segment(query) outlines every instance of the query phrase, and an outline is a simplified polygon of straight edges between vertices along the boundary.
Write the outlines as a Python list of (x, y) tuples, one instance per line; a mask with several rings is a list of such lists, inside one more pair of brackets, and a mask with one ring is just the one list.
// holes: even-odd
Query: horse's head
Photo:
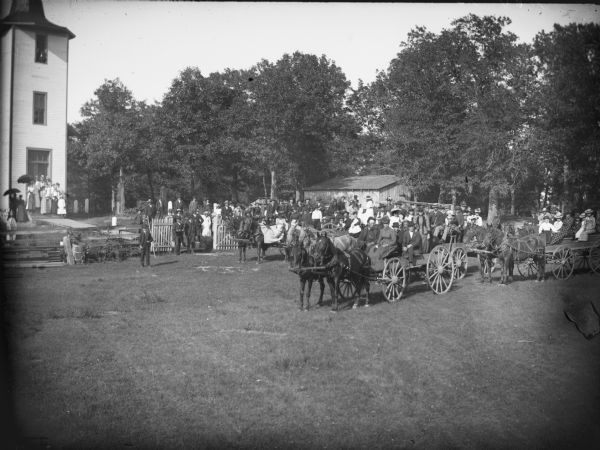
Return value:
[(311, 255), (314, 260), (316, 265), (320, 266), (326, 264), (333, 258), (334, 254), (334, 248), (331, 240), (327, 237), (326, 233), (319, 233), (311, 249)]

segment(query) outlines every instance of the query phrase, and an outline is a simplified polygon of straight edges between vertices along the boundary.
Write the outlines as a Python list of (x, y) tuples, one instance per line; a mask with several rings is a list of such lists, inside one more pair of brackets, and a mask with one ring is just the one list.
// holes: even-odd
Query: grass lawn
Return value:
[[(298, 279), (272, 249), (265, 263), (240, 265), (233, 254), (166, 255), (151, 259), (152, 268), (140, 268), (138, 260), (44, 269), (12, 269), (4, 271), (3, 327), (8, 344), (8, 376), (15, 427), (21, 445), (41, 448), (338, 448), (567, 448), (600, 441), (600, 338), (587, 341), (563, 315), (566, 304), (600, 300), (600, 275), (579, 274), (569, 281), (515, 281), (507, 287), (480, 283), (473, 271), (448, 293), (437, 297), (417, 282), (407, 288), (406, 297), (397, 304), (385, 303), (376, 285), (371, 307), (331, 313), (327, 307), (304, 312), (297, 311)], [(313, 288), (313, 299), (318, 296), (318, 283)]]

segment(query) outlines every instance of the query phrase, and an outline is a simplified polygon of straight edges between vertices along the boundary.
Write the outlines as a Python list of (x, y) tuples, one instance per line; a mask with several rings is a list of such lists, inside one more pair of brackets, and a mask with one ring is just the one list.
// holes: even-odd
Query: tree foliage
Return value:
[(469, 15), (453, 21), (448, 28), (436, 34), (422, 27), (413, 28), (386, 70), (379, 72), (374, 82), (352, 89), (341, 68), (326, 57), (298, 52), (286, 54), (273, 63), (264, 59), (248, 70), (226, 70), (204, 76), (198, 67), (187, 67), (174, 80), (161, 102), (151, 106), (137, 100), (118, 79), (105, 81), (82, 108), (82, 121), (71, 126), (68, 157), (70, 178), (102, 195), (114, 187), (123, 169), (131, 198), (157, 195), (160, 186), (187, 197), (252, 199), (270, 189), (272, 195), (289, 194), (329, 177), (362, 174), (397, 174), (421, 199), (442, 200), (466, 198), (481, 206), (507, 202), (512, 207), (533, 208), (542, 190), (580, 204), (596, 200), (599, 189), (600, 72), (600, 33), (598, 24), (574, 24), (539, 33), (532, 44), (522, 43), (508, 30), (509, 18)]

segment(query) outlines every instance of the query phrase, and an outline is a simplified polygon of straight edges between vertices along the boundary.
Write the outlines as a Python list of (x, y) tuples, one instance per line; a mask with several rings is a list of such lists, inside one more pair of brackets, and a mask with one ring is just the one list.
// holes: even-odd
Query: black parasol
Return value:
[(35, 177), (31, 175), (27, 174), (20, 176), (17, 181), (19, 183), (25, 184), (29, 184), (35, 182)]
[(6, 190), (3, 195), (5, 196), (8, 195), (15, 193), (15, 194), (21, 192), (19, 189), (15, 188), (11, 188), (7, 190)]

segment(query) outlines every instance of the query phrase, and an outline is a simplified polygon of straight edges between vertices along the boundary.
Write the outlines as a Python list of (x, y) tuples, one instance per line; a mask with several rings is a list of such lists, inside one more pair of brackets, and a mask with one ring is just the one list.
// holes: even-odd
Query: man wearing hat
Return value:
[(593, 210), (591, 209), (587, 209), (584, 211), (585, 215), (585, 230), (588, 235), (596, 232), (596, 221), (594, 216), (593, 215)]
[(148, 222), (144, 221), (140, 234), (139, 238), (141, 254), (141, 265), (143, 268), (146, 264), (150, 268), (150, 250), (153, 239), (149, 230)]
[(408, 230), (404, 234), (402, 241), (402, 248), (403, 252), (407, 257), (411, 265), (415, 265), (416, 260), (415, 257), (415, 252), (421, 249), (422, 240), (420, 234), (415, 229), (415, 224), (412, 222), (408, 222)]
[(367, 221), (367, 227), (363, 228), (358, 237), (358, 243), (360, 248), (366, 247), (366, 251), (368, 255), (370, 248), (377, 244), (379, 237), (379, 227), (375, 226), (375, 217), (369, 217)]
[(184, 227), (182, 219), (182, 216), (178, 214), (175, 217), (175, 222), (173, 226), (173, 236), (175, 244), (175, 251), (176, 255), (180, 255), (180, 251), (183, 240)]

